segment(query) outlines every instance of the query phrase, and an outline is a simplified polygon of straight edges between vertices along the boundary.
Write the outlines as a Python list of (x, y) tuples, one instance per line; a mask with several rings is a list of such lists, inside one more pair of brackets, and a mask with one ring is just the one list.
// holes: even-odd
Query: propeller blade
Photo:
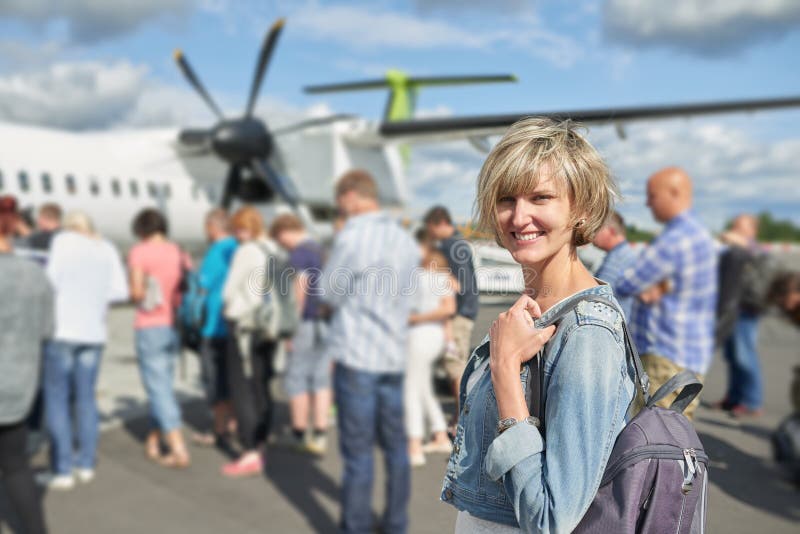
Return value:
[(271, 27), (263, 43), (252, 82), (250, 94), (245, 114), (246, 117), (251, 117), (254, 109), (258, 92), (276, 43), (285, 23), (285, 19), (280, 18)]
[(299, 197), (291, 181), (276, 171), (272, 165), (268, 162), (257, 159), (253, 159), (251, 163), (252, 170), (263, 179), (267, 184), (274, 191), (286, 202), (295, 209), (299, 202)]
[(184, 129), (179, 134), (179, 142), (183, 145), (194, 147), (206, 146), (210, 144), (211, 140), (211, 131), (207, 130), (191, 129)]
[(220, 205), (223, 209), (228, 210), (235, 194), (238, 190), (241, 179), (240, 168), (238, 165), (232, 165), (228, 173), (224, 186), (222, 196), (220, 200)]
[(346, 120), (356, 119), (357, 115), (347, 114), (336, 114), (328, 116), (309, 119), (271, 130), (272, 136), (277, 136), (299, 131), (305, 129)]
[(301, 220), (308, 231), (313, 235), (317, 235), (318, 233), (312, 213), (306, 204), (301, 202), (297, 193), (291, 181), (287, 178), (276, 171), (270, 162), (258, 160), (252, 160), (252, 169), (285, 201), (289, 204)]
[(219, 119), (223, 119), (223, 114), (206, 90), (192, 69), (181, 50), (177, 49), (174, 53), (174, 58), (184, 76), (187, 80), (195, 89)]

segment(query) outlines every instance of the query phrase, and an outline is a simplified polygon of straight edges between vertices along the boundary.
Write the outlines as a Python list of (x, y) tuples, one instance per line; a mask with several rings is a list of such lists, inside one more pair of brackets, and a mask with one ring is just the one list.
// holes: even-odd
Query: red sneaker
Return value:
[(264, 462), (262, 454), (256, 455), (246, 455), (238, 460), (229, 463), (222, 466), (221, 471), (224, 476), (234, 478), (240, 478), (254, 476), (262, 474), (264, 469)]

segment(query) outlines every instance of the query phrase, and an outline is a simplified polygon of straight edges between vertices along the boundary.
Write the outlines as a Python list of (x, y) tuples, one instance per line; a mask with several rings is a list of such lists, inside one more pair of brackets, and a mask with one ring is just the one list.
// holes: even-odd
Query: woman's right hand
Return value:
[(513, 417), (519, 421), (530, 415), (520, 385), (520, 372), (522, 364), (533, 358), (552, 336), (556, 328), (553, 324), (541, 330), (534, 327), (533, 317), (541, 317), (541, 308), (530, 296), (522, 295), (508, 311), (500, 314), (490, 328), (490, 367), (493, 386), (500, 418)]
[(534, 299), (527, 295), (522, 295), (511, 307), (508, 311), (500, 314), (490, 327), (490, 365), (493, 373), (501, 373), (511, 369), (517, 375), (522, 364), (531, 359), (544, 345), (552, 337), (556, 327), (552, 325), (542, 329), (535, 328), (533, 318), (541, 317), (541, 309)]

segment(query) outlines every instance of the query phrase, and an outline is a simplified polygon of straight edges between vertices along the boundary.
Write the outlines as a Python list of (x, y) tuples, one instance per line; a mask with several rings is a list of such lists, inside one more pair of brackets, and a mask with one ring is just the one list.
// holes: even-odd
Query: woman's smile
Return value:
[(530, 246), (535, 244), (540, 241), (542, 237), (546, 236), (546, 231), (522, 231), (520, 232), (511, 232), (512, 236), (516, 243), (516, 247)]

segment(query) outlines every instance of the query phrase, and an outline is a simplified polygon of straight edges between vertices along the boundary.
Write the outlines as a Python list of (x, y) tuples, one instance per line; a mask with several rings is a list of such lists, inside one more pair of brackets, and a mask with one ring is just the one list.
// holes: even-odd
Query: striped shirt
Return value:
[(630, 321), (633, 296), (624, 296), (618, 295), (617, 285), (622, 278), (624, 271), (635, 264), (637, 257), (636, 253), (627, 241), (623, 241), (610, 250), (606, 255), (602, 263), (595, 274), (595, 277), (606, 282), (611, 286), (624, 313), (625, 319)]
[(412, 286), (413, 275), (420, 262), (419, 248), (413, 239), (389, 214), (379, 211), (364, 214), (350, 218), (335, 240), (320, 280), (321, 297), (334, 311), (327, 340), (327, 350), (332, 358), (353, 369), (378, 373), (403, 373), (406, 366), (408, 319), (413, 300), (414, 290)]
[(690, 212), (685, 212), (668, 222), (665, 229), (641, 254), (633, 267), (626, 270), (615, 288), (621, 296), (635, 296), (647, 288), (666, 279), (671, 282), (671, 289), (656, 303), (650, 306), (637, 301), (633, 307), (630, 323), (634, 340), (640, 353), (656, 354), (668, 358), (677, 365), (704, 375), (711, 362), (713, 353), (715, 313), (717, 296), (717, 256), (714, 243), (709, 233)]

